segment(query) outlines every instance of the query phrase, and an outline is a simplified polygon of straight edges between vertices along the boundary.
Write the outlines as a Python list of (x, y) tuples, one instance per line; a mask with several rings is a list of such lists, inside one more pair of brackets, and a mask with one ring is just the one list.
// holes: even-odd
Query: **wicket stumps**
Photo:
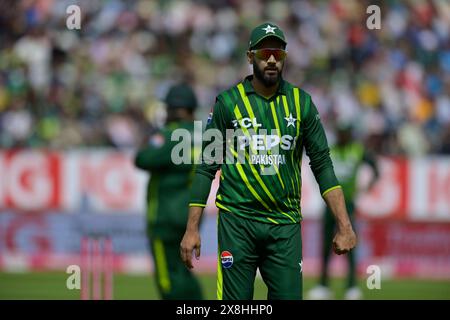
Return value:
[[(107, 237), (100, 237), (84, 236), (81, 240), (81, 251), (81, 300), (89, 300), (92, 293), (92, 300), (101, 300), (103, 296), (104, 301), (105, 300), (113, 300), (113, 247), (111, 238)], [(102, 283), (103, 285), (103, 295), (102, 294)]]

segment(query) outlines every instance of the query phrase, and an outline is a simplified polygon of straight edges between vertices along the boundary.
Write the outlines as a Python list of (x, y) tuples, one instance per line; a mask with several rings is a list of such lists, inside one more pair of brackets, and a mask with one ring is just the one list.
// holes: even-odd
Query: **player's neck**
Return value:
[(257, 78), (254, 75), (251, 81), (252, 85), (255, 90), (256, 93), (268, 99), (274, 95), (277, 91), (279, 85), (279, 81), (275, 84), (273, 86), (267, 87)]

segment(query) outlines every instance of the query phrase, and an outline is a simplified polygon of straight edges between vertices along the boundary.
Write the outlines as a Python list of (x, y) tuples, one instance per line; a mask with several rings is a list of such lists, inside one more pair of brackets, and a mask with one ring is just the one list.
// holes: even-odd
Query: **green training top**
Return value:
[(337, 144), (331, 147), (331, 156), (334, 166), (336, 175), (342, 186), (345, 198), (347, 202), (353, 202), (355, 199), (357, 188), (357, 175), (359, 170), (363, 163), (368, 164), (372, 169), (376, 178), (379, 176), (378, 169), (374, 157), (369, 153), (366, 150), (362, 144), (358, 142), (353, 142), (341, 145)]
[(135, 157), (135, 165), (139, 168), (150, 172), (151, 175), (148, 183), (147, 192), (147, 227), (149, 232), (153, 235), (162, 238), (178, 237), (183, 234), (185, 229), (188, 215), (189, 191), (192, 182), (194, 165), (188, 164), (174, 164), (171, 158), (171, 154), (173, 147), (179, 142), (171, 141), (172, 132), (177, 129), (186, 129), (192, 136), (194, 127), (193, 122), (171, 122), (166, 127), (155, 133), (150, 137), (147, 145), (139, 150)]
[[(232, 212), (242, 217), (268, 223), (281, 224), (299, 223), (302, 218), (300, 207), (301, 189), (301, 166), (303, 147), (310, 159), (310, 165), (323, 195), (333, 189), (340, 187), (334, 173), (326, 137), (318, 112), (308, 93), (282, 79), (275, 95), (267, 99), (256, 93), (251, 83), (252, 76), (248, 76), (244, 81), (218, 95), (214, 107), (207, 124), (206, 130), (213, 128), (219, 130), (225, 138), (227, 129), (240, 129), (245, 137), (241, 139), (237, 138), (223, 146), (226, 151), (226, 160), (231, 159), (235, 162), (212, 163), (205, 153), (205, 149), (210, 142), (203, 143), (203, 159), (196, 169), (190, 201), (190, 206), (205, 206), (211, 183), (216, 171), (221, 169), (220, 185), (216, 199), (216, 206), (224, 211)], [(244, 161), (236, 161), (239, 156), (238, 150), (246, 149)]]

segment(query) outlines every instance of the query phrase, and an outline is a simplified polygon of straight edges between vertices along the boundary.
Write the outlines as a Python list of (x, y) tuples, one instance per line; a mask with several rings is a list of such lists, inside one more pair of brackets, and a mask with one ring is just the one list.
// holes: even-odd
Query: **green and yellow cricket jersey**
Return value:
[[(220, 185), (216, 199), (217, 207), (226, 212), (232, 212), (242, 217), (268, 223), (281, 224), (299, 223), (302, 217), (300, 208), (301, 188), (301, 166), (303, 147), (310, 159), (310, 165), (323, 195), (333, 189), (340, 187), (334, 173), (326, 137), (318, 112), (308, 93), (282, 79), (275, 95), (269, 98), (258, 95), (251, 84), (252, 76), (248, 76), (244, 81), (217, 96), (215, 105), (205, 130), (217, 129), (222, 133), (223, 137), (227, 137), (227, 130), (239, 130), (244, 137), (231, 140), (224, 139), (223, 163), (211, 163), (203, 151), (202, 163), (197, 166), (191, 194), (190, 206), (205, 206), (211, 182), (217, 170), (221, 169)], [(208, 146), (209, 142), (204, 142), (203, 150)], [(244, 157), (240, 156), (245, 151)]]

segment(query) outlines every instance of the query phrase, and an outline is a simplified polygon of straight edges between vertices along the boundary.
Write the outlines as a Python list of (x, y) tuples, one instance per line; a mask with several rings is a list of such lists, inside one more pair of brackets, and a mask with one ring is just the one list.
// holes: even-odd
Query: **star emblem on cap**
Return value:
[(275, 33), (275, 31), (274, 30), (278, 28), (271, 26), (269, 24), (264, 28), (261, 29), (265, 30), (266, 34), (271, 33)]
[(287, 121), (287, 127), (291, 126), (292, 125), (295, 129), (295, 121), (298, 119), (294, 118), (293, 117), (291, 112), (289, 115), (289, 117), (287, 117), (283, 118)]

